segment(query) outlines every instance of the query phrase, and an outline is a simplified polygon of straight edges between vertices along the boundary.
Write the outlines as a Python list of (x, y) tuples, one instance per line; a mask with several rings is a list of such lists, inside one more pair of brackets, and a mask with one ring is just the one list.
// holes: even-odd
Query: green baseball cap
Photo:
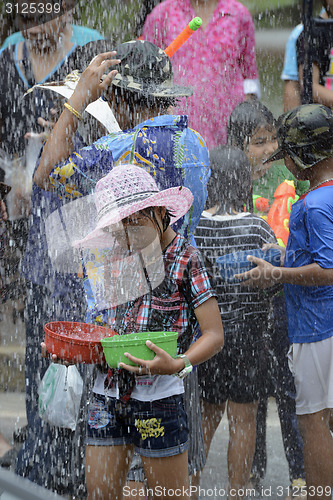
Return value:
[(118, 45), (115, 49), (117, 53), (116, 57), (121, 60), (120, 64), (113, 67), (119, 71), (112, 81), (112, 85), (123, 88), (129, 91), (140, 93), (147, 96), (170, 98), (185, 97), (191, 96), (194, 91), (190, 88), (173, 84), (173, 77), (172, 66), (169, 58), (164, 51), (154, 44), (150, 42), (142, 40), (135, 40)]
[(325, 106), (317, 104), (307, 104), (298, 107), (280, 116), (277, 123), (277, 138), (279, 147), (264, 163), (284, 158), (284, 152), (289, 155), (300, 170), (306, 169), (329, 157), (333, 156), (333, 114), (331, 109)]

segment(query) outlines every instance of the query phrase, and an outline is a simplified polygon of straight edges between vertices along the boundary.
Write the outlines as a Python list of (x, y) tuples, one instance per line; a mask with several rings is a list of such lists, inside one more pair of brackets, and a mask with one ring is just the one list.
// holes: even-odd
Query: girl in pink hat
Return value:
[[(194, 198), (187, 187), (174, 187), (160, 192), (154, 179), (141, 167), (129, 164), (115, 167), (97, 183), (94, 196), (97, 213), (95, 229), (73, 245), (84, 251), (105, 248), (123, 249), (130, 256), (139, 255), (154, 242), (158, 241), (163, 265), (163, 277), (150, 284), (148, 293), (109, 307), (109, 326), (120, 335), (150, 331), (174, 331), (178, 333), (178, 356), (174, 358), (150, 341), (145, 344), (157, 355), (150, 361), (135, 358), (130, 352), (124, 355), (136, 366), (120, 363), (118, 370), (99, 366), (89, 404), (86, 446), (86, 478), (89, 498), (120, 499), (131, 494), (125, 483), (133, 451), (138, 452), (141, 456), (149, 488), (154, 497), (166, 490), (168, 494), (162, 498), (187, 498), (189, 486), (188, 471), (188, 425), (183, 403), (184, 386), (183, 379), (196, 366), (216, 354), (223, 347), (223, 328), (214, 290), (201, 254), (169, 226), (190, 210)], [(133, 282), (128, 298), (137, 285)]]

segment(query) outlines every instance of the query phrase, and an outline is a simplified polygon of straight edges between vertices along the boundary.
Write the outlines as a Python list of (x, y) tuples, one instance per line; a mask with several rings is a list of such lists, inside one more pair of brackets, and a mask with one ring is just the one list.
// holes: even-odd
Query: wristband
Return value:
[(182, 354), (176, 356), (177, 358), (181, 358), (184, 360), (185, 366), (182, 370), (175, 374), (174, 375), (181, 379), (184, 379), (188, 374), (192, 372), (193, 368), (193, 367), (190, 361), (187, 357), (186, 355)]
[(70, 111), (74, 116), (80, 120), (83, 120), (83, 117), (81, 113), (80, 113), (76, 110), (67, 102), (65, 102), (64, 105), (64, 107)]

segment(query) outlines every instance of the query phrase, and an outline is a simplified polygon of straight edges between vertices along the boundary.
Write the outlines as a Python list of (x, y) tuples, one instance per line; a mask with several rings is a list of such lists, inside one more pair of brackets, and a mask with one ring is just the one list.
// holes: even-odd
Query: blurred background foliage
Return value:
[[(100, 27), (105, 34), (119, 33), (121, 27), (123, 35), (127, 40), (133, 32), (135, 25), (144, 9), (143, 6), (149, 4), (157, 3), (157, 0), (79, 0), (75, 15), (85, 24), (92, 27)], [(288, 28), (298, 24), (301, 18), (302, 4), (302, 0), (240, 0), (250, 11), (254, 19), (255, 23), (257, 29), (276, 28)], [(321, 5), (320, 0), (313, 0), (314, 11), (318, 11), (318, 6)]]
[[(81, 24), (101, 31), (104, 35), (125, 41), (136, 35), (144, 16), (146, 8), (150, 9), (152, 5), (158, 3), (158, 0), (78, 0), (78, 4), (74, 12), (74, 16), (77, 22)], [(255, 23), (257, 29), (278, 28), (284, 27), (285, 28), (291, 27), (298, 23), (301, 17), (302, 0), (241, 0), (244, 5), (249, 9), (254, 19)], [(0, 27), (1, 42), (9, 34), (16, 30), (15, 21), (13, 17), (6, 14), (5, 10), (6, 3), (13, 0), (0, 0), (0, 5), (1, 29)], [(320, 0), (313, 0), (315, 12), (320, 4)]]

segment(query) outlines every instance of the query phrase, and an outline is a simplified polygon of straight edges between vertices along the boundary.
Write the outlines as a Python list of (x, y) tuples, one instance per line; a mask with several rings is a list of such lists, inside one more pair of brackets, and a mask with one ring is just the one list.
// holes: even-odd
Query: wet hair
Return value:
[(125, 101), (127, 105), (129, 114), (132, 114), (136, 111), (140, 110), (151, 109), (158, 109), (162, 112), (166, 112), (169, 107), (175, 105), (178, 101), (177, 99), (169, 97), (161, 98), (163, 97), (156, 97), (138, 92), (133, 92), (123, 88), (111, 85), (109, 92), (112, 92), (115, 96), (116, 104), (122, 101)]
[(273, 115), (266, 106), (262, 104), (259, 100), (252, 100), (243, 102), (236, 106), (229, 117), (227, 129), (227, 144), (240, 148), (243, 152), (250, 142), (251, 138), (259, 128), (263, 126), (269, 129), (272, 129), (276, 127), (276, 122)]
[(252, 191), (252, 177), (251, 168), (247, 157), (243, 151), (234, 146), (222, 145), (211, 150), (209, 154), (210, 159), (211, 175), (207, 186), (208, 192), (206, 207), (210, 208), (216, 205), (219, 205), (218, 214), (232, 213), (233, 210), (243, 213), (244, 209), (251, 212), (253, 211)]

